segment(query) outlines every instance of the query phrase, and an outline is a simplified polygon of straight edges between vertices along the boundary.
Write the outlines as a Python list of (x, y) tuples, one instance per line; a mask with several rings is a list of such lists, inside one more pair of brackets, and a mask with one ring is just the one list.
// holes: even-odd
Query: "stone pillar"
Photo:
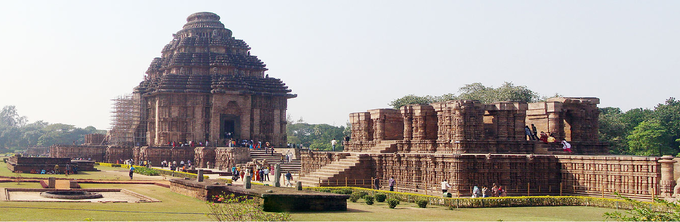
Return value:
[(301, 181), (297, 181), (296, 185), (296, 189), (301, 191), (302, 189), (302, 182)]
[(251, 189), (251, 177), (249, 174), (245, 176), (244, 183), (244, 188), (247, 189)]
[(56, 186), (55, 187), (56, 183), (56, 178), (54, 177), (49, 177), (48, 180), (48, 188), (55, 188)]
[(276, 163), (278, 164), (275, 164), (275, 187), (280, 187), (280, 179), (281, 177), (280, 164)]
[(550, 133), (554, 133), (555, 136), (557, 141), (561, 141), (563, 137), (562, 132), (564, 131), (559, 127), (561, 126), (561, 122), (559, 117), (559, 113), (553, 112), (548, 114), (548, 129)]
[(201, 169), (199, 169), (197, 173), (197, 181), (199, 182), (203, 182), (204, 180), (203, 174), (203, 170)]
[(673, 189), (675, 185), (674, 176), (674, 165), (675, 161), (672, 156), (668, 155), (663, 155), (658, 162), (661, 163), (661, 178), (659, 183), (661, 194), (661, 196), (665, 197), (669, 197), (673, 195)]

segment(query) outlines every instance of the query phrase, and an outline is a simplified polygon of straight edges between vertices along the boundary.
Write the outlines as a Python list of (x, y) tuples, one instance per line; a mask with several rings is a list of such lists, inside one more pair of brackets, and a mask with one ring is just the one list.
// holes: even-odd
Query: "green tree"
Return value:
[(484, 103), (490, 103), (504, 101), (536, 102), (545, 98), (540, 96), (539, 94), (529, 89), (525, 86), (516, 86), (510, 82), (506, 82), (498, 88), (488, 87), (485, 86), (481, 83), (472, 83), (459, 88), (459, 95), (457, 96), (453, 94), (446, 94), (439, 96), (418, 96), (411, 94), (394, 100), (389, 103), (393, 108), (398, 109), (405, 105), (412, 104), (419, 104), (424, 105), (436, 102), (440, 102), (459, 99), (464, 100), (477, 100)]
[(411, 94), (391, 101), (388, 105), (389, 105), (396, 109), (400, 109), (403, 106), (411, 104), (415, 104), (426, 105), (434, 102), (434, 98), (431, 96), (418, 96)]
[(26, 124), (28, 118), (24, 116), (20, 116), (17, 111), (15, 106), (5, 106), (0, 113), (0, 126), (13, 127), (21, 127)]
[(538, 102), (542, 97), (537, 93), (529, 89), (525, 86), (516, 86), (510, 82), (506, 82), (498, 88), (487, 87), (479, 83), (468, 84), (460, 88), (459, 91), (458, 99), (474, 100), (478, 100), (484, 103), (489, 103), (507, 101)]
[(610, 152), (614, 154), (627, 154), (629, 151), (627, 142), (628, 142), (627, 138), (626, 138), (630, 131), (626, 129), (627, 124), (623, 122), (622, 116), (623, 114), (619, 108), (611, 107), (606, 107), (604, 108), (600, 108), (599, 123), (599, 140), (605, 142), (609, 143), (610, 147)]
[(345, 127), (343, 126), (338, 127), (326, 124), (295, 123), (287, 125), (287, 131), (288, 143), (297, 144), (303, 144), (304, 147), (321, 150), (333, 150), (330, 141), (334, 139), (338, 141), (338, 145), (336, 145), (336, 151), (345, 149), (341, 143), (343, 136), (344, 138)]
[(670, 147), (668, 143), (668, 135), (666, 129), (660, 124), (658, 120), (652, 119), (640, 123), (627, 138), (629, 147), (632, 154), (637, 155), (650, 156), (655, 155), (655, 156), (667, 154), (677, 154), (677, 150)]

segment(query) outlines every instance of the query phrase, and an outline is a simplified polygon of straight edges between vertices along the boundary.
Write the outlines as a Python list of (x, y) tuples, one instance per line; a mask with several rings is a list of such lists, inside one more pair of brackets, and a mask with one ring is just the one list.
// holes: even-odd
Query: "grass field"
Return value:
[[(63, 221), (67, 220), (122, 221), (198, 221), (211, 219), (204, 215), (208, 209), (205, 203), (197, 199), (175, 193), (166, 188), (154, 185), (102, 184), (93, 184), (81, 183), (81, 188), (124, 188), (160, 200), (158, 203), (72, 203), (6, 202), (0, 201), (0, 220), (27, 221)], [(445, 207), (428, 205), (425, 209), (419, 208), (413, 203), (402, 203), (395, 209), (388, 208), (386, 204), (377, 202), (373, 205), (367, 205), (361, 200), (356, 203), (348, 202), (348, 211), (342, 212), (308, 212), (291, 214), (292, 219), (298, 221), (441, 221), (453, 221), (457, 220), (474, 221), (484, 220), (527, 221), (583, 221), (604, 220), (603, 213), (615, 211), (612, 209), (589, 207), (518, 207), (496, 208), (465, 208), (450, 210)], [(97, 166), (102, 171), (92, 172), (69, 176), (69, 178), (104, 179), (109, 180), (129, 180), (126, 169)], [(39, 183), (25, 183), (7, 182), (0, 183), (0, 187), (40, 188)], [(5, 167), (0, 167), (0, 176), (17, 176)], [(164, 180), (161, 176), (149, 177), (136, 175), (134, 179), (155, 180)], [(48, 177), (52, 175), (22, 174), (22, 177)], [(60, 179), (65, 175), (56, 175)]]

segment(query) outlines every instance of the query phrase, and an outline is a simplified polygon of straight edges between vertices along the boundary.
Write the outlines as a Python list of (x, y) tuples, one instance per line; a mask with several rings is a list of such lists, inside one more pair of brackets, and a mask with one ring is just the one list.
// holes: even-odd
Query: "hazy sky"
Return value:
[(57, 1), (0, 1), (0, 106), (13, 105), (32, 122), (39, 120), (108, 129), (110, 122), (111, 99), (131, 92), (139, 83), (153, 58), (159, 56), (163, 47), (186, 22), (186, 16), (196, 12), (207, 11), (216, 13), (235, 38), (242, 39), (252, 47), (251, 55), (255, 55), (267, 65), (269, 76), (282, 79), (299, 97), (288, 101), (288, 112), (296, 120), (302, 117), (306, 122), (345, 125), (349, 113), (387, 107), (391, 100), (408, 94), (431, 95), (454, 93), (463, 85), (477, 82), (496, 87), (506, 81), (525, 86), (543, 95), (585, 96), (602, 98), (600, 107), (651, 108), (671, 97), (680, 98), (680, 1), (414, 1), (316, 1)]

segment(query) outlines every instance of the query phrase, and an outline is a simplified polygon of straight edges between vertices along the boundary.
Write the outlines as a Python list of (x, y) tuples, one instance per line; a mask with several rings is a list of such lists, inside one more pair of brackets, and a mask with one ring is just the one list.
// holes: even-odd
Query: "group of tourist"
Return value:
[[(527, 138), (527, 140), (539, 140), (547, 144), (554, 143), (558, 142), (557, 141), (555, 134), (550, 132), (546, 133), (543, 131), (540, 132), (540, 138), (538, 135), (536, 126), (532, 123), (530, 129), (529, 126), (525, 125), (525, 134)], [(571, 153), (572, 152), (570, 143), (566, 141), (566, 138), (565, 138), (561, 140), (562, 147), (564, 151)]]
[(30, 172), (32, 174), (64, 174), (68, 177), (69, 174), (76, 174), (78, 173), (78, 169), (77, 165), (75, 165), (71, 166), (70, 164), (66, 164), (64, 169), (62, 170), (58, 164), (56, 164), (53, 169), (39, 169), (41, 170), (31, 169)]
[(206, 140), (205, 143), (201, 142), (196, 142), (192, 141), (186, 142), (176, 142), (174, 141), (168, 142), (168, 146), (172, 146), (173, 148), (178, 147), (183, 147), (188, 146), (194, 148), (192, 147), (200, 146), (204, 146), (204, 143), (206, 147), (208, 146), (209, 142), (210, 141)]
[(487, 186), (483, 186), (481, 190), (476, 184), (473, 188), (472, 194), (471, 198), (497, 197), (503, 197), (507, 195), (506, 190), (501, 186), (497, 186), (494, 182), (493, 185), (491, 189), (487, 188)]
[[(235, 166), (231, 168), (232, 176), (232, 181), (238, 181), (239, 179), (243, 180), (246, 175), (249, 175), (252, 180), (258, 181), (262, 183), (265, 181), (270, 181), (270, 175), (273, 177), (275, 174), (274, 166), (268, 165), (263, 167), (257, 166), (256, 170), (248, 169), (243, 168)], [(285, 186), (292, 186), (292, 179), (293, 179), (292, 175), (289, 170), (285, 175), (286, 182)]]
[(170, 162), (165, 160), (163, 160), (160, 165), (161, 168), (168, 167), (173, 171), (179, 171), (186, 172), (189, 170), (194, 169), (194, 167), (192, 164), (191, 160), (187, 160), (186, 162), (182, 160), (178, 163), (175, 161)]

